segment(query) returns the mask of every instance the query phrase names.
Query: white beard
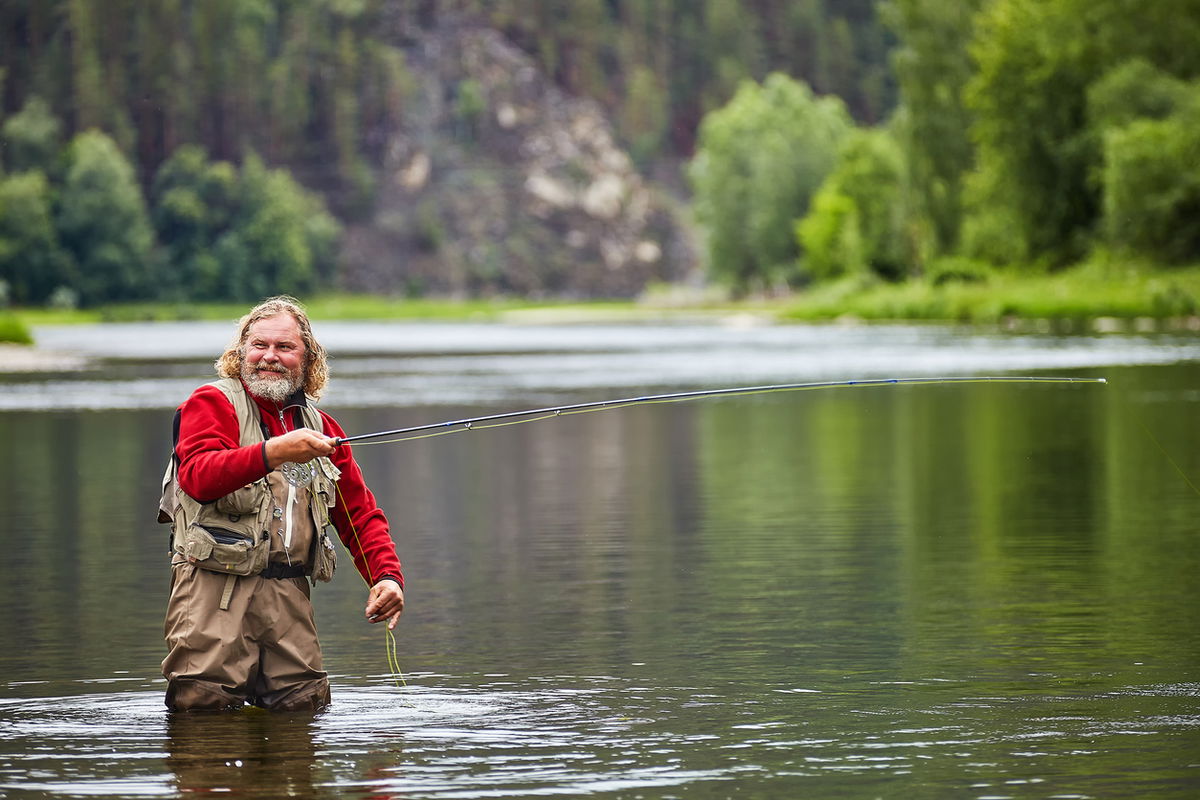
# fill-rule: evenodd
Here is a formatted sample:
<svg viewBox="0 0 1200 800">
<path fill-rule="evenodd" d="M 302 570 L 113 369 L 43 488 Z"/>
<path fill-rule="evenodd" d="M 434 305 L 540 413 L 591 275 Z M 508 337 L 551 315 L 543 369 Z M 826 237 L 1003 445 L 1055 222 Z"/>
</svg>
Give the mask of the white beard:
<svg viewBox="0 0 1200 800">
<path fill-rule="evenodd" d="M 300 387 L 302 380 L 302 375 L 289 372 L 277 373 L 269 375 L 254 368 L 247 362 L 243 362 L 241 376 L 250 392 L 259 397 L 278 403 L 282 403 L 288 398 Z"/>
</svg>

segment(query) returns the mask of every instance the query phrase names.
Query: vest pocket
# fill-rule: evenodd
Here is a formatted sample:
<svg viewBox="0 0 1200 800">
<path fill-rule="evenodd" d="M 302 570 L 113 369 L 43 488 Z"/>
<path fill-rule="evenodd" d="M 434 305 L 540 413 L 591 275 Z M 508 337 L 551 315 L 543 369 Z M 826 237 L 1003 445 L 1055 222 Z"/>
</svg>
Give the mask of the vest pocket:
<svg viewBox="0 0 1200 800">
<path fill-rule="evenodd" d="M 222 514 L 237 516 L 257 512 L 261 505 L 263 487 L 256 482 L 243 487 L 218 499 L 214 504 L 216 510 Z"/>
<path fill-rule="evenodd" d="M 311 579 L 314 584 L 319 581 L 326 582 L 332 580 L 336 566 L 336 550 L 327 529 L 317 534 L 313 550 Z"/>
<path fill-rule="evenodd" d="M 269 540 L 265 538 L 253 538 L 245 532 L 219 528 L 211 525 L 205 526 L 193 523 L 185 531 L 183 553 L 188 561 L 203 569 L 211 571 L 239 575 L 252 575 L 261 572 L 266 566 L 269 553 Z"/>
</svg>

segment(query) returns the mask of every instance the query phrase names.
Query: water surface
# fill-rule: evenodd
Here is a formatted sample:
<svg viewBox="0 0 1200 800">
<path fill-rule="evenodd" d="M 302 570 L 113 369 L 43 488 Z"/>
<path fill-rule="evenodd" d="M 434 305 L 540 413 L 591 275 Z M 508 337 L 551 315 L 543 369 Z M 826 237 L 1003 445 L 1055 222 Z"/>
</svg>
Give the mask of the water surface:
<svg viewBox="0 0 1200 800">
<path fill-rule="evenodd" d="M 781 797 L 1192 798 L 1200 787 L 1200 545 L 1196 536 L 1200 470 L 1200 341 L 1186 337 L 998 337 L 947 329 L 398 326 L 330 328 L 336 382 L 324 403 L 351 432 L 389 428 L 540 404 L 717 384 L 940 374 L 1025 373 L 1108 377 L 1109 385 L 972 384 L 848 389 L 646 406 L 355 451 L 393 525 L 408 578 L 409 609 L 398 633 L 404 684 L 387 671 L 383 632 L 360 621 L 364 587 L 345 562 L 333 584 L 314 590 L 335 705 L 317 717 L 255 713 L 170 717 L 162 709 L 161 616 L 166 594 L 166 529 L 152 522 L 172 406 L 202 379 L 229 330 L 201 325 L 144 329 L 97 327 L 84 337 L 101 362 L 85 374 L 7 376 L 0 388 L 0 432 L 12 455 L 0 463 L 0 525 L 8 557 L 0 561 L 0 794 L 12 797 L 173 797 L 210 789 L 240 796 L 777 798 Z"/>
</svg>

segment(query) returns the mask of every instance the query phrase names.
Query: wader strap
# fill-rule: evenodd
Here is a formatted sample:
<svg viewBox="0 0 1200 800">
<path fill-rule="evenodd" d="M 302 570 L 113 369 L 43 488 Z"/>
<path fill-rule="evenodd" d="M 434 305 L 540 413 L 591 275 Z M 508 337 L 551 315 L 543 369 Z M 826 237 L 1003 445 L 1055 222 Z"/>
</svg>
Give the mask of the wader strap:
<svg viewBox="0 0 1200 800">
<path fill-rule="evenodd" d="M 238 576 L 231 574 L 227 574 L 223 592 L 219 606 L 220 610 L 228 610 L 234 585 Z"/>
</svg>

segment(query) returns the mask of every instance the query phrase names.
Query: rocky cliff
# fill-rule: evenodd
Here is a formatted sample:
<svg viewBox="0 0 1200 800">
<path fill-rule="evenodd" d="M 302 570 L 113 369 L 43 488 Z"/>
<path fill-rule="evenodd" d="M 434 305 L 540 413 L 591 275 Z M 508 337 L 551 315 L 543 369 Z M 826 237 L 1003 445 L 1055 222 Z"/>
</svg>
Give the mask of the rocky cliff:
<svg viewBox="0 0 1200 800">
<path fill-rule="evenodd" d="M 442 22 L 408 37 L 404 50 L 411 83 L 400 128 L 387 132 L 386 156 L 374 207 L 365 220 L 348 226 L 342 257 L 342 286 L 350 290 L 415 294 L 633 297 L 650 282 L 683 280 L 694 271 L 695 253 L 687 230 L 665 194 L 649 184 L 614 139 L 612 128 L 596 102 L 564 95 L 525 55 L 496 31 L 473 25 Z"/>
</svg>

